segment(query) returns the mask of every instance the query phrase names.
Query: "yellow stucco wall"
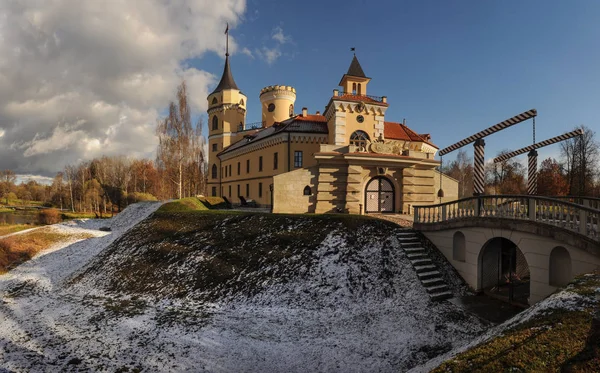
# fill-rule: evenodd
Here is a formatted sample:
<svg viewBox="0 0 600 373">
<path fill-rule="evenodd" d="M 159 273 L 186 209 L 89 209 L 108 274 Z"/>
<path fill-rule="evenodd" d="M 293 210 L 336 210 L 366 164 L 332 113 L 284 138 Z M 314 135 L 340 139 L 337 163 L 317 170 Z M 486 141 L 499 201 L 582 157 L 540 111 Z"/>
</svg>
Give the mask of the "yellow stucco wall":
<svg viewBox="0 0 600 373">
<path fill-rule="evenodd" d="M 434 173 L 434 186 L 436 193 L 435 203 L 439 203 L 440 199 L 437 196 L 437 192 L 440 188 L 440 175 L 442 176 L 442 182 L 441 187 L 444 193 L 444 197 L 441 198 L 442 203 L 445 202 L 456 200 L 458 199 L 458 192 L 459 190 L 458 181 L 444 174 L 441 174 L 436 170 Z"/>
<path fill-rule="evenodd" d="M 283 174 L 274 177 L 274 198 L 273 213 L 314 213 L 316 204 L 316 190 L 315 186 L 317 179 L 317 167 L 299 169 Z M 311 188 L 311 195 L 304 195 L 304 190 L 307 185 Z"/>
</svg>

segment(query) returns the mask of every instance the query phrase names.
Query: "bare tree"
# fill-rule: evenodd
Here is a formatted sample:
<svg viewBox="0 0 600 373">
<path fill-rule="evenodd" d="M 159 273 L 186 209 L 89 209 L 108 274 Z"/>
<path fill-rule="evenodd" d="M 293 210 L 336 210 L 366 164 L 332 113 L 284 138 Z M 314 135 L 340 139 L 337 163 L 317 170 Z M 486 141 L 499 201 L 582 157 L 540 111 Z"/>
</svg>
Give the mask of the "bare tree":
<svg viewBox="0 0 600 373">
<path fill-rule="evenodd" d="M 177 103 L 171 102 L 169 106 L 169 113 L 167 117 L 160 121 L 157 127 L 157 134 L 159 138 L 159 143 L 157 151 L 157 166 L 163 170 L 165 175 L 177 188 L 177 195 L 179 199 L 183 197 L 184 178 L 186 160 L 189 160 L 193 134 L 190 112 L 187 97 L 186 85 L 184 80 L 178 88 L 177 93 Z"/>
<path fill-rule="evenodd" d="M 583 130 L 583 135 L 561 142 L 561 151 L 563 158 L 563 162 L 566 172 L 570 195 L 575 195 L 586 196 L 591 194 L 594 187 L 594 180 L 599 174 L 600 148 L 598 143 L 595 139 L 595 132 L 589 128 L 583 125 L 576 128 Z"/>
<path fill-rule="evenodd" d="M 9 202 L 9 194 L 16 181 L 16 175 L 12 170 L 6 169 L 8 170 L 0 171 L 0 175 L 2 186 L 2 193 L 6 200 L 6 203 L 8 206 Z"/>
<path fill-rule="evenodd" d="M 67 182 L 69 187 L 70 196 L 71 210 L 73 213 L 75 210 L 74 205 L 73 188 L 73 184 L 77 176 L 77 168 L 74 166 L 69 164 L 65 166 L 65 174 L 67 178 Z"/>
</svg>

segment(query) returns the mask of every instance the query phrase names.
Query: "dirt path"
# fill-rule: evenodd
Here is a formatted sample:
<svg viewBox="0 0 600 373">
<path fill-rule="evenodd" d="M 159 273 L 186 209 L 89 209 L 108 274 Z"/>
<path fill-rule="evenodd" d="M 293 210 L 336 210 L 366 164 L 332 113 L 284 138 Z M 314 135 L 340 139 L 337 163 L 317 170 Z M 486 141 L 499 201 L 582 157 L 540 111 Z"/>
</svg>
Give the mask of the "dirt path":
<svg viewBox="0 0 600 373">
<path fill-rule="evenodd" d="M 387 220 L 397 224 L 402 227 L 407 228 L 412 228 L 413 224 L 413 220 L 412 222 L 413 217 L 409 215 L 397 214 L 371 214 L 369 215 L 383 220 Z"/>
</svg>

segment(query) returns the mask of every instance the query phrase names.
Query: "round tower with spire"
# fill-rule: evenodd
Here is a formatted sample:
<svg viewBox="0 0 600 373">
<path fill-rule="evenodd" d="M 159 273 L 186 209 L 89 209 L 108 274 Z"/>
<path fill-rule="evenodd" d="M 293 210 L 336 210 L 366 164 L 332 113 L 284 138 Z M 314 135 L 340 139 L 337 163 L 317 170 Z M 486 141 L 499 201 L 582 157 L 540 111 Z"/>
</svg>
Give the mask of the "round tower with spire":
<svg viewBox="0 0 600 373">
<path fill-rule="evenodd" d="M 244 127 L 246 112 L 247 98 L 239 89 L 233 77 L 230 66 L 228 48 L 228 26 L 226 32 L 226 49 L 224 70 L 221 78 L 216 88 L 207 96 L 208 104 L 208 112 L 209 152 L 209 184 L 219 184 L 223 175 L 221 175 L 220 166 L 217 154 L 233 143 L 236 133 Z M 216 195 L 220 195 L 221 192 L 218 187 Z M 213 187 L 213 192 L 209 191 L 210 194 L 215 194 Z"/>
</svg>

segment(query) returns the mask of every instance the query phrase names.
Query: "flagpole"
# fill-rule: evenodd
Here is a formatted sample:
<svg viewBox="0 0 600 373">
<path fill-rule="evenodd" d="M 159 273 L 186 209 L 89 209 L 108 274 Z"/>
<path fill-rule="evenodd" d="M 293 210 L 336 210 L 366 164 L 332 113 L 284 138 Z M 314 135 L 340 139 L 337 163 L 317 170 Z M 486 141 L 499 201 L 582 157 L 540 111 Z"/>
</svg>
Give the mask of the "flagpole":
<svg viewBox="0 0 600 373">
<path fill-rule="evenodd" d="M 226 32 L 225 30 L 226 38 L 226 56 L 229 56 L 228 49 L 228 35 L 229 37 L 228 31 L 229 29 L 228 24 L 227 22 Z"/>
</svg>

